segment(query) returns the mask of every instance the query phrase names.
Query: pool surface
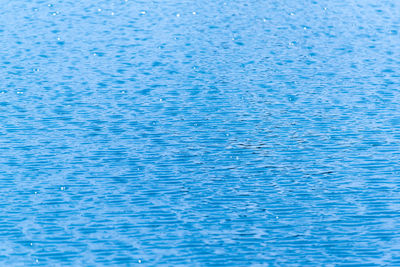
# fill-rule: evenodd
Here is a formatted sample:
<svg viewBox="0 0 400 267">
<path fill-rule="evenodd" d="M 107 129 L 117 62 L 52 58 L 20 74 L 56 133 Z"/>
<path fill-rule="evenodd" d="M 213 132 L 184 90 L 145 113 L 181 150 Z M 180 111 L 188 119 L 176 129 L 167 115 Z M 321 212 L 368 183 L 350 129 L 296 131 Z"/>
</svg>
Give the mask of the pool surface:
<svg viewBox="0 0 400 267">
<path fill-rule="evenodd" d="M 393 0 L 378 1 L 368 0 L 268 0 L 196 0 L 98 0 L 71 1 L 14 0 L 0 2 L 0 266 L 294 266 L 400 266 L 400 2 Z"/>
</svg>

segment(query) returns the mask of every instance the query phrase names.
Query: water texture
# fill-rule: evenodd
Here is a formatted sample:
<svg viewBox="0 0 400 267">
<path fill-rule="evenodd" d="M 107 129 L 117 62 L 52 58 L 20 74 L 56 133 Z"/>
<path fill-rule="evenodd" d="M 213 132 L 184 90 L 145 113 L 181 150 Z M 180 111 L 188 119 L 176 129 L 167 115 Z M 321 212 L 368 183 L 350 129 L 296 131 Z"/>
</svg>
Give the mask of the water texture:
<svg viewBox="0 0 400 267">
<path fill-rule="evenodd" d="M 231 1 L 213 0 L 183 1 L 171 0 L 86 0 L 82 1 L 2 0 L 0 10 L 0 262 L 4 266 L 116 266 L 250 266 L 400 266 L 400 75 L 400 1 L 343 0 L 239 0 Z"/>
</svg>

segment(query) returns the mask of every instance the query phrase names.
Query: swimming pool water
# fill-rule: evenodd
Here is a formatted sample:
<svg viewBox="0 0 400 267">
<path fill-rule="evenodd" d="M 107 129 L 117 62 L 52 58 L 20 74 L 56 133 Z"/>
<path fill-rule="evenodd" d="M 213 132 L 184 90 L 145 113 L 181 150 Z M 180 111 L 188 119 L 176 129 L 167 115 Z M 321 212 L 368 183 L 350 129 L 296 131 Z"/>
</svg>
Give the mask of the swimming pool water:
<svg viewBox="0 0 400 267">
<path fill-rule="evenodd" d="M 191 1 L 87 0 L 81 1 L 16 0 L 1 2 L 0 17 L 0 265 L 93 266 L 123 265 L 165 266 L 335 266 L 400 266 L 400 193 L 399 189 L 400 161 L 400 3 L 393 0 L 305 1 L 283 0 Z"/>
</svg>

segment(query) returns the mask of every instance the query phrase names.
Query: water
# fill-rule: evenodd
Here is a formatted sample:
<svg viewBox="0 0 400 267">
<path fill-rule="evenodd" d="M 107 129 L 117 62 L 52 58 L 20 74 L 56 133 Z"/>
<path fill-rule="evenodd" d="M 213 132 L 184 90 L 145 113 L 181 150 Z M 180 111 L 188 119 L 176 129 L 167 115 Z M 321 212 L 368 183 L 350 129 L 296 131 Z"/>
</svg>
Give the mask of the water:
<svg viewBox="0 0 400 267">
<path fill-rule="evenodd" d="M 0 12 L 0 257 L 1 265 L 97 266 L 122 265 L 210 266 L 215 265 L 327 266 L 331 265 L 362 266 L 400 266 L 400 193 L 399 189 L 400 159 L 400 60 L 400 5 L 398 1 L 353 0 L 349 1 L 240 0 L 236 1 L 139 1 L 135 0 L 85 1 L 15 1 L 2 1 Z"/>
</svg>

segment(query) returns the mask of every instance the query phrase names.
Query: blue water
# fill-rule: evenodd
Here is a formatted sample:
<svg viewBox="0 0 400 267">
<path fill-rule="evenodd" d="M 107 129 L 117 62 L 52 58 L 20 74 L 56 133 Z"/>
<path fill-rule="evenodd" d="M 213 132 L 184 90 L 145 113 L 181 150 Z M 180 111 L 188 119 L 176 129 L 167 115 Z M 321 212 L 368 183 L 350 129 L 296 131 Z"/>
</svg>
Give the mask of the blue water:
<svg viewBox="0 0 400 267">
<path fill-rule="evenodd" d="M 99 0 L 71 1 L 13 0 L 0 3 L 0 266 L 38 265 L 49 266 L 159 266 L 400 266 L 400 2 L 393 0 L 314 0 L 181 1 L 173 0 Z"/>
</svg>

